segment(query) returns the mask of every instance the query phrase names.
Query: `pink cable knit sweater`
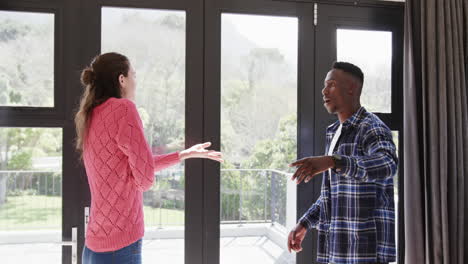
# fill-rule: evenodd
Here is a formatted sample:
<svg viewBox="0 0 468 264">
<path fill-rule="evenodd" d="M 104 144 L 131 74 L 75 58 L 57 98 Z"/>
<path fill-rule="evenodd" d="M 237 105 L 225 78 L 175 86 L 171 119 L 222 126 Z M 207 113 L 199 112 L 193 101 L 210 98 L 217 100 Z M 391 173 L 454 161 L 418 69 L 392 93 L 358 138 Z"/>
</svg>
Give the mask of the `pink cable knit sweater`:
<svg viewBox="0 0 468 264">
<path fill-rule="evenodd" d="M 134 103 L 127 99 L 110 98 L 94 109 L 91 116 L 89 128 L 84 147 L 83 157 L 91 193 L 91 206 L 90 217 L 86 234 L 86 246 L 96 252 L 114 251 L 129 245 L 143 237 L 144 233 L 143 200 L 143 192 L 151 187 L 155 178 L 154 173 L 179 162 L 179 153 L 175 152 L 170 154 L 153 156 L 151 151 L 145 139 L 142 123 Z"/>
</svg>

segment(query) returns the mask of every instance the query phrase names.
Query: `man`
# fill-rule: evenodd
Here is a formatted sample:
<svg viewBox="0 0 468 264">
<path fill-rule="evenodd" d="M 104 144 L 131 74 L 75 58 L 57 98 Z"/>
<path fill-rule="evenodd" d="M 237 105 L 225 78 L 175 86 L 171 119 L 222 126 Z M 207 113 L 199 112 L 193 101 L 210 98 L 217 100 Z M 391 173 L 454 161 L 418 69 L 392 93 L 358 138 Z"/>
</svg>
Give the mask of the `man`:
<svg viewBox="0 0 468 264">
<path fill-rule="evenodd" d="M 298 252 L 302 250 L 301 244 L 308 230 L 314 228 L 318 229 L 318 238 L 317 261 L 323 263 L 353 264 L 358 263 L 387 263 L 395 261 L 395 218 L 393 194 L 393 178 L 397 169 L 396 149 L 392 139 L 391 130 L 375 115 L 366 111 L 360 104 L 360 98 L 364 77 L 362 71 L 355 65 L 344 62 L 335 62 L 326 77 L 322 91 L 324 104 L 329 113 L 337 115 L 338 120 L 326 129 L 326 156 L 308 157 L 289 164 L 298 168 L 292 178 L 299 184 L 303 181 L 308 182 L 313 176 L 323 172 L 322 184 L 320 197 L 300 219 L 297 225 L 290 233 L 288 239 L 288 249 Z"/>
</svg>

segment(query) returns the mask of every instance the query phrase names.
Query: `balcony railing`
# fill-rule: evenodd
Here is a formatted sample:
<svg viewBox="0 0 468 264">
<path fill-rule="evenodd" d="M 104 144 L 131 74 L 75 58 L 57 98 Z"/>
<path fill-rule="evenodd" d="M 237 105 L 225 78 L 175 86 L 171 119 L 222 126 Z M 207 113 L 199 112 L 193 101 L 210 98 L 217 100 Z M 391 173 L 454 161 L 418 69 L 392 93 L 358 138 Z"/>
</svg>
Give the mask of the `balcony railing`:
<svg viewBox="0 0 468 264">
<path fill-rule="evenodd" d="M 61 229 L 62 183 L 62 175 L 60 171 L 0 171 L 0 231 L 47 229 Z M 250 223 L 266 223 L 286 225 L 287 211 L 287 182 L 291 174 L 276 170 L 266 169 L 221 169 L 221 205 L 220 212 L 221 224 L 235 224 L 242 225 Z M 145 217 L 146 225 L 150 227 L 184 226 L 184 219 L 185 183 L 183 169 L 163 170 L 156 174 L 157 180 L 152 189 L 144 193 Z"/>
<path fill-rule="evenodd" d="M 62 203 L 61 199 L 62 193 L 62 175 L 60 171 L 54 171 L 49 170 L 45 171 L 0 171 L 0 231 L 26 230 L 49 229 L 57 229 L 61 228 L 61 212 Z"/>
</svg>

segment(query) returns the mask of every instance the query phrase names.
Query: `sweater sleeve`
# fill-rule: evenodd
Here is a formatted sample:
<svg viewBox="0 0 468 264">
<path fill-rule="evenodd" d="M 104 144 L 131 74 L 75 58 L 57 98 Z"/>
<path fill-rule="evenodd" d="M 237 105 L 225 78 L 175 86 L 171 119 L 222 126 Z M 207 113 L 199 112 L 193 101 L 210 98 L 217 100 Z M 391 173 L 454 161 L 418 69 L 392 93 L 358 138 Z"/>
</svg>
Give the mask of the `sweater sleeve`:
<svg viewBox="0 0 468 264">
<path fill-rule="evenodd" d="M 172 152 L 174 153 L 159 155 L 154 155 L 153 157 L 155 169 L 157 171 L 159 171 L 176 164 L 179 162 L 180 162 L 179 153 L 180 152 Z"/>
<path fill-rule="evenodd" d="M 145 138 L 142 123 L 134 103 L 126 99 L 122 99 L 124 109 L 125 107 L 124 116 L 119 121 L 118 128 L 118 132 L 116 136 L 116 141 L 119 148 L 127 157 L 131 173 L 132 180 L 140 191 L 146 191 L 151 187 L 155 179 L 154 173 L 155 169 L 155 162 L 150 148 Z"/>
</svg>

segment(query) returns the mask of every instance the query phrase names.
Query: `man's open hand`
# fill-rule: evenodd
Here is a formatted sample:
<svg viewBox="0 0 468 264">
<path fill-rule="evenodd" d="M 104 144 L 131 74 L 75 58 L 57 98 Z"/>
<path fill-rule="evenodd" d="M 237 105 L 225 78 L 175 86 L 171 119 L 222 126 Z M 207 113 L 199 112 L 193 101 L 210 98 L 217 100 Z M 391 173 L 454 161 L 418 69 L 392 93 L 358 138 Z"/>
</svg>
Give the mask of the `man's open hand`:
<svg viewBox="0 0 468 264">
<path fill-rule="evenodd" d="M 299 167 L 294 174 L 291 179 L 296 180 L 298 184 L 305 180 L 306 184 L 314 176 L 327 170 L 335 166 L 334 161 L 331 156 L 319 156 L 315 157 L 309 157 L 298 160 L 294 162 L 289 165 L 291 167 Z"/>
</svg>

